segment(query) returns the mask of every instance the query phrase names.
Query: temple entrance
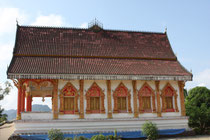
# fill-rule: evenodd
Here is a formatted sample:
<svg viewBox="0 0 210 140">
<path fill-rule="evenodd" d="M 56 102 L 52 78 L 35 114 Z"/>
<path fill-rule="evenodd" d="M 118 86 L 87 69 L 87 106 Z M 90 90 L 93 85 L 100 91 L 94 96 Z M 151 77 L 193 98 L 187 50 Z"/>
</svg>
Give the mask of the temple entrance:
<svg viewBox="0 0 210 140">
<path fill-rule="evenodd" d="M 33 97 L 32 104 L 32 108 L 31 112 L 51 112 L 52 110 L 52 97 Z"/>
</svg>

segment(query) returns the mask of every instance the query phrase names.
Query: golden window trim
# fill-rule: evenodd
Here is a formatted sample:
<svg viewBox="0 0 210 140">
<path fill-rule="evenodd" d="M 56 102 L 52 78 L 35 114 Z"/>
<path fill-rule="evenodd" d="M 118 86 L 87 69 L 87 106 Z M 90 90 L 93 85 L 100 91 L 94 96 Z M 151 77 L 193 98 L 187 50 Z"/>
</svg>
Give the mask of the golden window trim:
<svg viewBox="0 0 210 140">
<path fill-rule="evenodd" d="M 114 104 L 114 108 L 113 113 L 132 113 L 131 102 L 131 97 L 130 90 L 128 90 L 128 88 L 121 82 L 113 92 Z M 126 95 L 123 96 L 126 97 L 127 100 L 126 104 L 127 102 L 126 107 L 127 105 L 127 110 L 126 112 L 124 111 L 119 110 L 118 107 L 118 94 L 122 94 L 122 91 L 119 89 L 123 87 L 126 91 L 125 95 L 126 93 Z"/>
<path fill-rule="evenodd" d="M 179 111 L 177 103 L 177 96 L 178 98 L 177 91 L 172 87 L 174 86 L 170 86 L 172 85 L 168 82 L 161 91 L 162 106 L 162 112 L 179 112 Z M 172 96 L 172 105 L 176 106 L 175 107 L 175 109 L 173 106 L 173 109 L 167 109 L 166 106 L 166 99 L 164 99 L 168 96 Z M 166 95 L 166 92 L 167 88 L 171 88 L 172 90 L 172 95 Z"/>
<path fill-rule="evenodd" d="M 147 82 L 145 82 L 142 86 L 138 92 L 139 104 L 139 112 L 141 113 L 148 112 L 146 113 L 151 112 L 155 113 L 156 111 L 155 96 L 155 92 Z M 150 101 L 152 102 L 151 110 L 150 111 L 148 110 L 144 110 L 143 105 L 143 97 L 145 97 L 148 96 L 150 97 Z M 144 92 L 145 88 L 147 88 L 151 91 L 150 94 L 146 95 L 147 93 Z"/>
<path fill-rule="evenodd" d="M 69 82 L 60 90 L 60 96 L 59 94 L 60 100 L 60 105 L 59 114 L 76 114 L 80 113 L 78 111 L 78 100 L 79 94 L 78 96 L 78 91 L 75 87 L 74 85 Z M 71 112 L 64 110 L 64 98 L 68 98 L 69 97 L 73 97 L 74 99 L 74 110 Z M 75 91 L 73 92 L 69 91 L 71 90 Z"/>
<path fill-rule="evenodd" d="M 87 102 L 86 110 L 86 114 L 90 114 L 99 113 L 104 114 L 105 112 L 104 102 L 105 96 L 104 92 L 96 82 L 93 82 L 93 83 L 90 87 L 86 93 L 86 104 Z M 90 94 L 92 94 L 91 91 L 95 88 L 97 88 L 99 91 L 99 96 L 96 97 L 100 97 L 100 109 L 99 111 L 91 110 L 90 103 L 90 97 L 94 97 L 95 96 Z M 96 94 L 95 91 L 94 94 Z"/>
</svg>

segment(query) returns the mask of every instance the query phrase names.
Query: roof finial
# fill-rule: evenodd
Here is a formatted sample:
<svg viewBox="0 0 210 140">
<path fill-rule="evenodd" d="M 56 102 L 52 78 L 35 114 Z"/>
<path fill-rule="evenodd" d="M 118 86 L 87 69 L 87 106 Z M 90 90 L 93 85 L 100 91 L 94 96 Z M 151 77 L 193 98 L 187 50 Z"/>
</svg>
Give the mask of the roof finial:
<svg viewBox="0 0 210 140">
<path fill-rule="evenodd" d="M 16 20 L 16 25 L 19 26 L 17 17 Z"/>
<path fill-rule="evenodd" d="M 165 27 L 165 33 L 167 33 L 167 27 Z"/>
<path fill-rule="evenodd" d="M 99 22 L 95 17 L 94 20 L 92 22 L 88 23 L 88 29 L 93 29 L 95 31 L 99 31 L 103 29 L 103 24 Z"/>
</svg>

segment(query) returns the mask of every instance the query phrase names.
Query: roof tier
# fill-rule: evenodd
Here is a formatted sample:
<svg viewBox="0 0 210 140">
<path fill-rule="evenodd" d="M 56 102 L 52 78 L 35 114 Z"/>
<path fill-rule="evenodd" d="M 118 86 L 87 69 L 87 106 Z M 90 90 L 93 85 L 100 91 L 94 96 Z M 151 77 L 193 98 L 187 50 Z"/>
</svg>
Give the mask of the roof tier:
<svg viewBox="0 0 210 140">
<path fill-rule="evenodd" d="M 124 79 L 143 79 L 139 77 L 149 77 L 149 79 L 161 77 L 167 77 L 179 80 L 191 80 L 193 75 L 187 71 L 178 61 L 172 50 L 166 34 L 162 33 L 137 32 L 127 31 L 102 30 L 98 32 L 95 32 L 89 29 L 60 28 L 42 27 L 36 27 L 18 26 L 16 38 L 16 42 L 13 55 L 13 58 L 8 69 L 8 78 L 51 78 L 56 79 L 59 77 L 65 79 L 72 79 L 73 75 L 77 75 L 76 79 L 80 79 L 78 76 L 80 75 L 88 77 L 89 76 L 102 76 L 109 77 L 108 79 L 114 79 L 110 77 L 125 76 Z"/>
</svg>

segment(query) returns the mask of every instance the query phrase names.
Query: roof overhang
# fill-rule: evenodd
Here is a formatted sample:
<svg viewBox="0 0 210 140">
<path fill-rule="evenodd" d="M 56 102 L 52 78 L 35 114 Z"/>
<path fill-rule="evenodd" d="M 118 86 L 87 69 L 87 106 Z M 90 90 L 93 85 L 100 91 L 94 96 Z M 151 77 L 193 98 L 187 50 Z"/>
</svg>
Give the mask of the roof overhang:
<svg viewBox="0 0 210 140">
<path fill-rule="evenodd" d="M 165 80 L 182 81 L 192 81 L 192 76 L 180 76 L 156 75 L 99 75 L 81 74 L 14 74 L 8 73 L 8 79 L 60 79 L 77 80 L 83 80 L 81 79 L 88 80 Z"/>
</svg>

